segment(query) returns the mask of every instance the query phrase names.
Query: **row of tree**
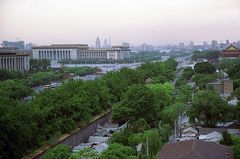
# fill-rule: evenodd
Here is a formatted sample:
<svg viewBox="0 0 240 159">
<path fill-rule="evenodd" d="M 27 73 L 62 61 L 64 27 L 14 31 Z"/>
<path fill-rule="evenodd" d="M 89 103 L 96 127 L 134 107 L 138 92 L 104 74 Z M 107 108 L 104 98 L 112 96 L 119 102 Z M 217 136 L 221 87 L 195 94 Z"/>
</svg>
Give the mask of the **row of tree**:
<svg viewBox="0 0 240 159">
<path fill-rule="evenodd" d="M 2 84 L 2 88 L 1 93 L 6 91 L 18 92 L 14 96 L 10 93 L 4 93 L 4 95 L 0 97 L 0 147 L 0 156 L 4 158 L 19 158 L 32 151 L 38 147 L 50 141 L 60 134 L 68 132 L 78 127 L 87 123 L 94 116 L 110 108 L 114 104 L 122 103 L 126 92 L 132 92 L 132 90 L 138 89 L 142 90 L 147 99 L 155 100 L 153 93 L 147 94 L 151 89 L 144 86 L 146 79 L 160 76 L 164 76 L 164 81 L 168 81 L 174 79 L 174 73 L 177 63 L 171 59 L 165 62 L 148 63 L 135 70 L 125 68 L 118 72 L 111 72 L 99 79 L 92 81 L 68 81 L 61 86 L 53 90 L 49 89 L 36 95 L 31 102 L 24 102 L 18 98 L 23 96 L 28 92 L 26 88 L 16 87 L 8 89 Z M 145 112 L 140 110 L 144 103 L 139 102 L 139 111 L 138 115 L 145 118 Z M 155 117 L 148 115 L 146 119 L 149 123 Z"/>
</svg>

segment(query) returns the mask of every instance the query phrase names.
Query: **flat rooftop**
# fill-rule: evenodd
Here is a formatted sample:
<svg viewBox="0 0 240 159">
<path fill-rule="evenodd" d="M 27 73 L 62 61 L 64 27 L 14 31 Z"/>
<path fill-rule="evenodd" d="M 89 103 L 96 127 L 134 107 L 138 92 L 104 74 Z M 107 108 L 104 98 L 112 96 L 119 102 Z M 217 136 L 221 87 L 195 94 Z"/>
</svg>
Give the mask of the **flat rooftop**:
<svg viewBox="0 0 240 159">
<path fill-rule="evenodd" d="M 51 44 L 53 45 L 40 46 L 36 46 L 31 49 L 73 49 L 80 48 L 84 48 L 88 49 L 88 47 L 89 49 L 88 44 Z"/>
</svg>

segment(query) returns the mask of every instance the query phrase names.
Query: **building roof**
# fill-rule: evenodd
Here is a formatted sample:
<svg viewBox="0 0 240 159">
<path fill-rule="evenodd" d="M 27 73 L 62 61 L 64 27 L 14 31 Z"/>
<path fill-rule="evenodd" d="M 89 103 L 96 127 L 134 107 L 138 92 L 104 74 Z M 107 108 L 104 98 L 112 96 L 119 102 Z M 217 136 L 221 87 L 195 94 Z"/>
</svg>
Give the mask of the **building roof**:
<svg viewBox="0 0 240 159">
<path fill-rule="evenodd" d="M 206 139 L 209 140 L 215 138 L 222 138 L 222 134 L 216 131 L 215 131 L 213 132 L 212 132 L 206 135 Z"/>
<path fill-rule="evenodd" d="M 230 46 L 221 52 L 220 51 L 219 56 L 228 57 L 240 57 L 240 49 L 231 44 Z"/>
<path fill-rule="evenodd" d="M 239 49 L 235 46 L 232 44 L 230 46 L 223 50 L 226 51 L 234 51 L 238 50 L 239 52 Z"/>
<path fill-rule="evenodd" d="M 7 55 L 12 54 L 10 55 L 24 56 L 28 56 L 33 52 L 30 50 L 23 50 L 11 49 L 7 49 L 1 48 L 0 51 L 0 55 Z"/>
<path fill-rule="evenodd" d="M 88 44 L 51 44 L 53 45 L 43 46 L 37 46 L 31 48 L 33 49 L 79 49 L 77 48 L 85 49 L 89 49 Z"/>
<path fill-rule="evenodd" d="M 227 129 L 223 128 L 199 128 L 199 134 L 201 135 L 205 135 L 209 134 L 213 132 L 217 132 L 221 134 L 223 134 L 224 131 L 227 131 Z"/>
<path fill-rule="evenodd" d="M 189 127 L 184 129 L 183 129 L 182 133 L 185 134 L 183 133 L 191 132 L 195 134 L 199 133 L 198 132 L 195 128 L 191 127 Z"/>
<path fill-rule="evenodd" d="M 189 140 L 187 141 L 181 141 L 173 143 L 169 143 L 165 145 L 164 146 L 161 151 L 157 158 L 160 159 L 233 159 L 233 154 L 231 148 L 227 146 L 214 143 L 210 143 L 205 141 L 197 140 Z"/>
</svg>

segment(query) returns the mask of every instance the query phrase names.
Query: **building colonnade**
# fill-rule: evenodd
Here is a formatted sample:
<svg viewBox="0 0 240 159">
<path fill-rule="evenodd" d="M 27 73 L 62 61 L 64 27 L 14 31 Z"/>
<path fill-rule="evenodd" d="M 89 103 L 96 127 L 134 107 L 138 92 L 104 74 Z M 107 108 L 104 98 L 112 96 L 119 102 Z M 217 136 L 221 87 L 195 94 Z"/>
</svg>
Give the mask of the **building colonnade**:
<svg viewBox="0 0 240 159">
<path fill-rule="evenodd" d="M 38 51 L 39 55 L 39 59 L 43 59 L 56 60 L 71 59 L 71 57 L 70 50 L 40 50 Z"/>
</svg>

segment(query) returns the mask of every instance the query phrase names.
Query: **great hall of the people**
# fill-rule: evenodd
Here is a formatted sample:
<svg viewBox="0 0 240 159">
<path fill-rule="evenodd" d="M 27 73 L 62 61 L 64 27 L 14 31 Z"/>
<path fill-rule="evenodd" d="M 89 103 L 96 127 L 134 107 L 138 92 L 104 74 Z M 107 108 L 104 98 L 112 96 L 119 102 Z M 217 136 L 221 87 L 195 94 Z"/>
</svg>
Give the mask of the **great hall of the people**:
<svg viewBox="0 0 240 159">
<path fill-rule="evenodd" d="M 54 45 L 32 47 L 32 50 L 23 50 L 8 48 L 0 48 L 0 70 L 10 70 L 24 72 L 28 71 L 30 69 L 30 65 L 29 62 L 30 58 L 37 59 L 47 59 L 51 61 L 59 62 L 63 60 L 67 60 L 96 59 L 118 60 L 128 58 L 130 57 L 130 51 L 129 47 L 125 46 L 114 46 L 110 48 L 103 48 L 96 49 L 88 48 L 90 47 L 86 44 L 52 44 Z"/>
<path fill-rule="evenodd" d="M 43 46 L 33 47 L 32 50 L 33 59 L 48 59 L 51 61 L 71 60 L 88 59 L 100 59 L 117 60 L 122 59 L 129 58 L 130 54 L 130 50 L 129 47 L 123 46 L 114 46 L 110 48 L 94 49 L 89 48 L 87 44 L 52 44 L 54 45 L 47 46 Z"/>
</svg>

